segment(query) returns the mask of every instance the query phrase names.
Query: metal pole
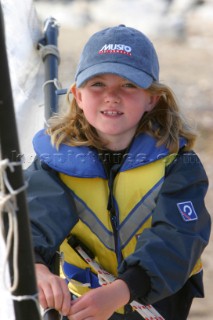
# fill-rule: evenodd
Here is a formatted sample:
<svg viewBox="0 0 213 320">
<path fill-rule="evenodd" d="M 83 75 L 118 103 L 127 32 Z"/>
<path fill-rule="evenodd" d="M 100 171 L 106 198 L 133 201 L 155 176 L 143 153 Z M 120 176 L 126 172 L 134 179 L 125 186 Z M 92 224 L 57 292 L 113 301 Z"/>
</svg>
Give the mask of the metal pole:
<svg viewBox="0 0 213 320">
<path fill-rule="evenodd" d="M 54 309 L 49 309 L 43 316 L 43 320 L 60 320 L 61 318 L 60 314 Z"/>
<path fill-rule="evenodd" d="M 52 115 L 54 113 L 58 111 L 58 96 L 56 92 L 57 87 L 58 73 L 58 65 L 60 60 L 59 53 L 57 48 L 58 40 L 57 42 L 58 36 L 58 24 L 54 18 L 51 17 L 46 20 L 44 28 L 44 38 L 40 40 L 39 45 L 40 43 L 40 49 L 42 53 L 43 60 L 45 68 L 44 96 L 45 114 L 45 119 L 48 120 Z"/>
<path fill-rule="evenodd" d="M 14 308 L 16 320 L 39 320 L 41 319 L 39 310 L 36 301 L 37 288 L 36 284 L 31 239 L 25 193 L 23 190 L 16 196 L 17 208 L 16 212 L 17 216 L 19 242 L 18 243 L 18 258 L 17 262 L 19 278 L 17 286 L 13 293 L 14 298 L 22 298 L 27 296 L 36 298 L 34 299 L 22 299 L 21 302 L 14 300 Z M 0 77 L 0 137 L 1 155 L 2 159 L 7 159 L 12 162 L 12 156 L 14 152 L 20 155 L 18 138 L 12 94 L 7 56 L 5 40 L 3 14 L 1 4 L 0 5 L 0 70 L 1 68 Z M 16 190 L 22 187 L 24 184 L 21 165 L 16 165 L 13 172 L 7 171 L 8 180 L 13 189 Z M 13 259 L 10 253 L 9 262 L 10 278 L 12 282 L 14 275 L 13 264 Z M 5 219 L 5 228 L 7 231 L 7 219 Z M 13 242 L 12 244 L 12 249 L 14 249 Z M 13 162 L 18 160 L 13 160 Z"/>
</svg>

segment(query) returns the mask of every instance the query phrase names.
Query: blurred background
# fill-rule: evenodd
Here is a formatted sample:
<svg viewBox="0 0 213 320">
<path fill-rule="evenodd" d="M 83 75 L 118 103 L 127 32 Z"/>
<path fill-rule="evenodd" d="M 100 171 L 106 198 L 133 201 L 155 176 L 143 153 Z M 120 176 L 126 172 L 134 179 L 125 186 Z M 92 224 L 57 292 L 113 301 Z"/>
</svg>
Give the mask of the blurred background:
<svg viewBox="0 0 213 320">
<path fill-rule="evenodd" d="M 79 56 L 85 42 L 93 33 L 105 27 L 123 24 L 141 30 L 152 40 L 158 53 L 160 64 L 160 80 L 172 88 L 178 99 L 183 111 L 190 119 L 198 131 L 199 135 L 195 150 L 203 163 L 210 181 L 209 189 L 206 199 L 206 205 L 213 216 L 213 167 L 212 163 L 213 149 L 212 145 L 213 135 L 213 92 L 212 88 L 213 78 L 213 0 L 59 0 L 22 0 L 14 10 L 13 0 L 1 0 L 5 14 L 8 39 L 8 51 L 13 85 L 13 89 L 20 139 L 23 150 L 27 150 L 30 160 L 32 159 L 30 146 L 31 142 L 31 137 L 37 130 L 43 126 L 43 92 L 40 84 L 42 77 L 42 68 L 38 55 L 32 48 L 27 51 L 26 44 L 32 43 L 32 47 L 40 36 L 46 19 L 51 16 L 55 18 L 59 26 L 58 48 L 60 52 L 59 78 L 62 88 L 68 88 L 74 81 L 74 75 Z M 196 299 L 193 304 L 189 320 L 196 320 L 200 319 L 213 320 L 212 296 L 213 292 L 213 246 L 211 237 L 210 243 L 203 255 L 205 291 L 206 295 L 205 299 Z M 60 106 L 65 106 L 65 96 L 60 96 Z M 22 38 L 22 34 L 28 34 L 28 38 Z M 27 108 L 28 121 L 26 121 L 26 104 Z M 13 320 L 12 316 L 6 318 Z"/>
</svg>

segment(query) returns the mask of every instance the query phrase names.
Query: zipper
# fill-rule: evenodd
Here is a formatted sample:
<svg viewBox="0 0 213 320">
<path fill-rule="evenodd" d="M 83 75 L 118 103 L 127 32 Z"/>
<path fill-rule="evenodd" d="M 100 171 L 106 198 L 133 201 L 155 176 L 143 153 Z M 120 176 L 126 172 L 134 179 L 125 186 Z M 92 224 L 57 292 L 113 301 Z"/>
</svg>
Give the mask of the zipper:
<svg viewBox="0 0 213 320">
<path fill-rule="evenodd" d="M 116 255 L 118 263 L 118 267 L 119 266 L 123 259 L 122 253 L 120 248 L 119 231 L 119 224 L 118 217 L 114 208 L 114 206 L 110 211 L 110 218 L 113 231 L 114 238 L 115 250 Z"/>
<path fill-rule="evenodd" d="M 114 238 L 115 252 L 117 257 L 118 263 L 119 266 L 123 258 L 122 257 L 121 251 L 120 248 L 119 234 L 118 229 L 119 231 L 119 225 L 118 216 L 114 205 L 113 190 L 113 186 L 115 177 L 120 167 L 121 166 L 115 165 L 111 168 L 108 185 L 109 187 L 109 196 L 107 210 L 109 211 L 110 215 L 110 219 L 113 231 Z"/>
</svg>

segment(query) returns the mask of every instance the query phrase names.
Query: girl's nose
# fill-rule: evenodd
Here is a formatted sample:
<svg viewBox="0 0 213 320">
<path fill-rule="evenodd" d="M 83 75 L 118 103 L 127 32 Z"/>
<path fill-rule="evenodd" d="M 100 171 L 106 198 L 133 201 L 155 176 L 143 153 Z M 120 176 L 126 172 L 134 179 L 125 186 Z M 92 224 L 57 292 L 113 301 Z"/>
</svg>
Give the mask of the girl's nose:
<svg viewBox="0 0 213 320">
<path fill-rule="evenodd" d="M 120 97 L 117 91 L 118 90 L 110 90 L 106 93 L 104 101 L 107 103 L 119 103 L 120 101 Z"/>
</svg>

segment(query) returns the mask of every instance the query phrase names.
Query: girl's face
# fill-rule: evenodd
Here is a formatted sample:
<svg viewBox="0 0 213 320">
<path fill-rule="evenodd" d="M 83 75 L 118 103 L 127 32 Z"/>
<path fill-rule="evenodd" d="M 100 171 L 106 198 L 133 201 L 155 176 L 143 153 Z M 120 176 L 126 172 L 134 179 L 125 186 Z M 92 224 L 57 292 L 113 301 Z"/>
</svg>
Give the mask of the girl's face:
<svg viewBox="0 0 213 320">
<path fill-rule="evenodd" d="M 158 96 L 152 96 L 145 90 L 132 83 L 128 80 L 112 74 L 102 74 L 94 77 L 86 82 L 84 86 L 80 88 L 73 87 L 72 92 L 77 102 L 78 106 L 82 109 L 87 120 L 96 130 L 98 134 L 104 141 L 109 141 L 107 147 L 112 150 L 120 150 L 126 148 L 131 141 L 136 131 L 139 122 L 144 113 L 145 112 L 149 112 L 154 106 L 158 100 Z"/>
</svg>

